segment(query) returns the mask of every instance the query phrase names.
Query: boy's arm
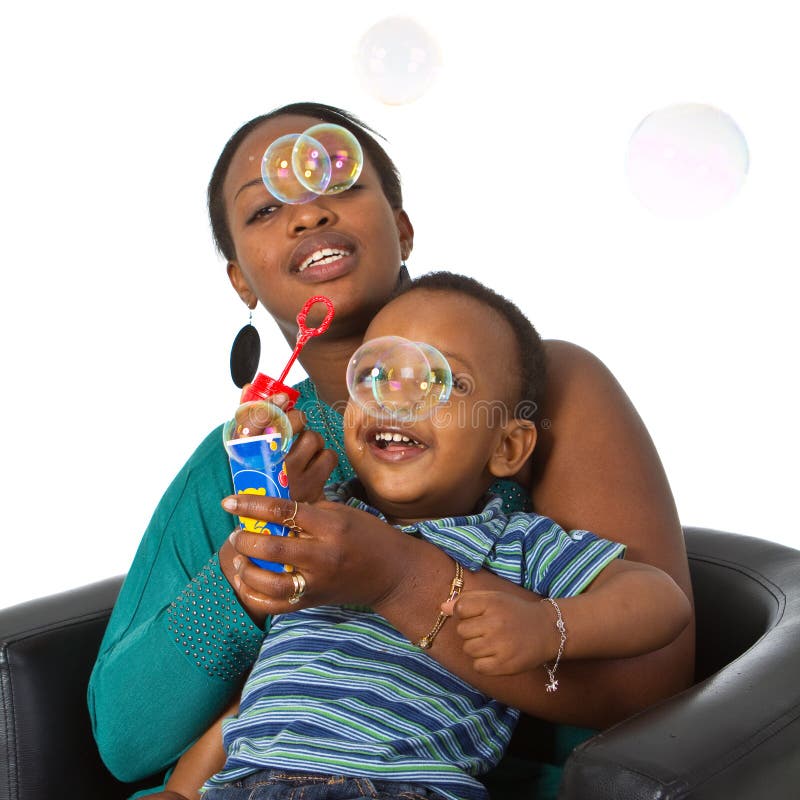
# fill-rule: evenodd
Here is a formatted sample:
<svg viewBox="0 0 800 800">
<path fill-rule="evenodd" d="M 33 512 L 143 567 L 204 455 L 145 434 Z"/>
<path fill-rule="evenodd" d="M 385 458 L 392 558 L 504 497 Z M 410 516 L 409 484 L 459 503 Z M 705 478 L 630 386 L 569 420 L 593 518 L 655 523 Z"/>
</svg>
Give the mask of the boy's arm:
<svg viewBox="0 0 800 800">
<path fill-rule="evenodd" d="M 223 745 L 222 732 L 222 724 L 225 718 L 237 714 L 239 703 L 238 698 L 179 759 L 163 791 L 145 796 L 141 800 L 199 800 L 201 788 L 206 780 L 221 770 L 224 766 L 226 755 Z"/>
<path fill-rule="evenodd" d="M 667 645 L 677 637 L 690 621 L 691 607 L 685 594 L 667 574 L 656 568 L 636 562 L 614 560 L 605 567 L 581 595 L 557 599 L 566 630 L 564 657 L 571 660 L 625 658 L 651 652 Z M 473 591 L 463 593 L 454 607 L 458 635 L 463 639 L 463 651 L 472 658 L 475 671 L 487 675 L 512 675 L 539 668 L 546 662 L 553 663 L 561 642 L 556 612 L 551 603 L 532 593 L 525 594 Z"/>
</svg>

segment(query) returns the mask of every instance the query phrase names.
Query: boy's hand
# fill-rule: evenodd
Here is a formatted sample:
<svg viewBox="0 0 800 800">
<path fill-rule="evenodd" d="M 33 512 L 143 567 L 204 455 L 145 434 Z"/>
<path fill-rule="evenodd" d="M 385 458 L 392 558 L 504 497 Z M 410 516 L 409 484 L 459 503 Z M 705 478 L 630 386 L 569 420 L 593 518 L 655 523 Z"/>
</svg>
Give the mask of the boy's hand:
<svg viewBox="0 0 800 800">
<path fill-rule="evenodd" d="M 295 435 L 295 439 L 285 461 L 292 500 L 311 503 L 324 498 L 323 489 L 338 461 L 337 454 L 333 451 L 325 448 L 325 442 L 319 433 L 305 428 L 306 419 L 303 413 L 295 409 L 287 413 Z"/>
<path fill-rule="evenodd" d="M 531 593 L 527 596 L 490 591 L 464 591 L 455 604 L 454 618 L 458 635 L 463 639 L 463 653 L 473 658 L 473 669 L 481 674 L 494 676 L 518 674 L 539 667 L 558 651 L 559 638 L 553 636 L 556 627 L 540 597 Z"/>
</svg>

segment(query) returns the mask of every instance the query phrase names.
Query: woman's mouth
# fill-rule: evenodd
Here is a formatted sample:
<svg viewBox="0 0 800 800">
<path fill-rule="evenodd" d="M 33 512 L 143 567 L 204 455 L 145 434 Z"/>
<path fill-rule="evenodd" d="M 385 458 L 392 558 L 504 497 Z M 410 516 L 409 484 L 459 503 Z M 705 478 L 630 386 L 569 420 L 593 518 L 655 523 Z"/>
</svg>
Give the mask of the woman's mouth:
<svg viewBox="0 0 800 800">
<path fill-rule="evenodd" d="M 340 259 L 351 255 L 351 251 L 339 248 L 322 248 L 315 251 L 301 262 L 297 268 L 297 272 L 302 273 L 308 268 L 329 265 Z"/>
<path fill-rule="evenodd" d="M 357 262 L 356 245 L 348 236 L 332 230 L 308 235 L 302 238 L 293 251 L 289 260 L 290 271 L 305 282 L 316 283 L 335 279 L 346 274 L 355 268 Z"/>
</svg>

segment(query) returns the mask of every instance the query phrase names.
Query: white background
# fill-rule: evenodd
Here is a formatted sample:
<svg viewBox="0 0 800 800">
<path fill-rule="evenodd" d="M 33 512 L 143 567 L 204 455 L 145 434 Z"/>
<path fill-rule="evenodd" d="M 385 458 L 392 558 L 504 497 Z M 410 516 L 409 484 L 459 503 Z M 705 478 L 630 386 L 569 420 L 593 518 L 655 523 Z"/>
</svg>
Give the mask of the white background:
<svg viewBox="0 0 800 800">
<path fill-rule="evenodd" d="M 799 260 L 800 120 L 797 80 L 800 64 L 792 2 L 709 0 L 574 2 L 362 2 L 89 3 L 17 3 L 3 14 L 0 194 L 2 229 L 3 514 L 0 559 L 0 607 L 124 572 L 162 491 L 202 437 L 231 413 L 239 396 L 228 377 L 228 346 L 247 316 L 211 243 L 204 203 L 207 178 L 227 137 L 246 119 L 289 101 L 314 99 L 349 108 L 383 133 L 404 177 L 406 205 L 417 230 L 411 273 L 446 267 L 472 274 L 518 300 L 545 337 L 573 340 L 596 352 L 612 369 L 645 419 L 667 469 L 684 523 L 728 529 L 800 546 L 794 506 L 798 439 L 795 281 Z M 686 102 L 712 104 L 736 120 L 750 147 L 750 172 L 740 193 L 722 211 L 699 221 L 672 221 L 651 215 L 630 194 L 624 170 L 626 146 L 639 121 L 659 107 Z M 395 13 L 408 14 L 425 26 L 441 47 L 443 66 L 437 82 L 420 100 L 402 107 L 384 106 L 362 89 L 354 68 L 355 46 L 370 24 Z M 262 334 L 266 372 L 281 367 L 290 352 L 262 309 L 255 320 Z M 180 424 L 169 424 L 163 410 L 178 396 L 187 408 Z M 518 171 L 504 166 L 509 147 L 526 155 Z"/>
</svg>

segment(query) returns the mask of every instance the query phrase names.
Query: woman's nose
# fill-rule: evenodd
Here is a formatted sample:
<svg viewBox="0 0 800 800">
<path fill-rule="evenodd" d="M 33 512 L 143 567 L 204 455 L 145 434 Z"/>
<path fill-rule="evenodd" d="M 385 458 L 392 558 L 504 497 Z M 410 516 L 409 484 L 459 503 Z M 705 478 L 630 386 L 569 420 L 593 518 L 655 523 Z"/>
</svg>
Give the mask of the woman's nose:
<svg viewBox="0 0 800 800">
<path fill-rule="evenodd" d="M 335 216 L 329 207 L 319 199 L 294 206 L 292 218 L 290 223 L 291 233 L 298 234 L 308 230 L 324 227 L 335 221 Z"/>
</svg>

